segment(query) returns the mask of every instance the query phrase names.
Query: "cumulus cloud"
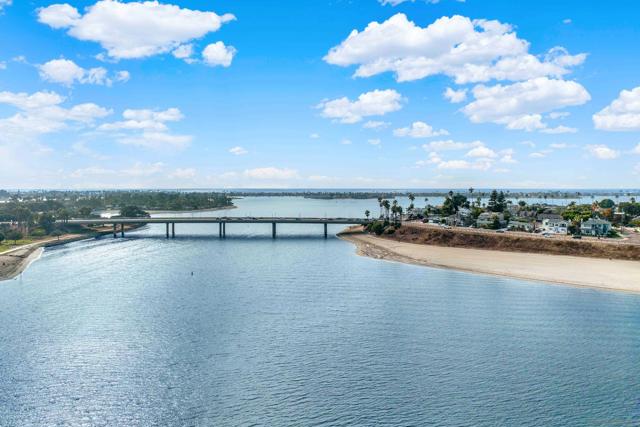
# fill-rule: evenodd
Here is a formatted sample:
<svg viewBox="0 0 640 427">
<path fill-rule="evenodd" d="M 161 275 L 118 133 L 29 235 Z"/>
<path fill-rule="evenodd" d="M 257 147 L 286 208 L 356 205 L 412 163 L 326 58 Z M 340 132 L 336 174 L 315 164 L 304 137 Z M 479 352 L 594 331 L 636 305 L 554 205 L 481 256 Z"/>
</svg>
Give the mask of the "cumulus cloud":
<svg viewBox="0 0 640 427">
<path fill-rule="evenodd" d="M 2 13 L 3 9 L 8 6 L 12 5 L 12 0 L 0 0 L 0 13 Z"/>
<path fill-rule="evenodd" d="M 573 81 L 558 80 L 542 77 L 508 85 L 499 84 L 492 86 L 478 85 L 473 90 L 474 101 L 465 106 L 462 110 L 473 123 L 483 123 L 490 122 L 505 125 L 507 129 L 528 131 L 548 129 L 548 125 L 542 121 L 542 114 L 554 110 L 570 106 L 582 105 L 591 99 L 590 95 L 582 85 Z M 568 129 L 559 129 L 567 132 Z M 553 128 L 550 133 L 554 133 Z"/>
<path fill-rule="evenodd" d="M 170 52 L 185 44 L 203 37 L 209 33 L 218 31 L 223 24 L 235 20 L 234 16 L 230 14 L 219 15 L 213 12 L 199 11 L 168 4 L 163 4 L 157 1 L 136 1 L 124 3 L 117 0 L 101 0 L 86 9 L 84 15 L 69 4 L 54 4 L 38 10 L 38 21 L 55 29 L 66 29 L 70 36 L 80 40 L 99 43 L 111 58 L 118 59 L 142 58 Z"/>
<path fill-rule="evenodd" d="M 422 146 L 424 150 L 437 152 L 446 151 L 451 151 L 469 149 L 484 146 L 484 143 L 480 141 L 475 141 L 467 143 L 465 142 L 459 142 L 451 140 L 440 140 L 436 141 L 433 141 L 429 143 Z"/>
<path fill-rule="evenodd" d="M 497 155 L 495 151 L 485 146 L 479 146 L 474 148 L 467 152 L 466 156 L 468 157 L 479 158 L 493 158 L 497 157 Z"/>
<path fill-rule="evenodd" d="M 284 168 L 270 167 L 261 168 L 249 169 L 244 171 L 244 177 L 260 180 L 282 180 L 295 179 L 299 178 L 298 170 Z"/>
<path fill-rule="evenodd" d="M 109 115 L 111 111 L 92 103 L 77 104 L 71 107 L 62 107 L 65 98 L 54 92 L 37 92 L 32 94 L 7 92 L 0 92 L 0 103 L 11 106 L 18 110 L 14 115 L 0 119 L 0 140 L 26 140 L 36 138 L 41 135 L 57 132 L 73 126 L 79 128 L 93 126 L 94 121 Z"/>
<path fill-rule="evenodd" d="M 635 154 L 636 154 L 640 155 L 640 143 L 639 143 L 632 149 L 632 153 Z"/>
<path fill-rule="evenodd" d="M 40 75 L 43 80 L 68 86 L 72 86 L 74 83 L 104 85 L 111 86 L 114 81 L 119 82 L 125 82 L 129 80 L 130 74 L 126 71 L 120 71 L 110 78 L 107 70 L 102 67 L 98 67 L 89 69 L 85 69 L 79 66 L 73 61 L 65 59 L 55 59 L 38 66 Z"/>
<path fill-rule="evenodd" d="M 370 121 L 365 122 L 362 127 L 366 129 L 370 129 L 379 130 L 387 127 L 391 124 L 389 122 L 381 121 L 374 121 L 370 120 Z"/>
<path fill-rule="evenodd" d="M 203 50 L 202 55 L 204 63 L 210 66 L 216 66 L 229 67 L 237 51 L 233 46 L 225 46 L 224 43 L 220 41 L 209 45 Z"/>
<path fill-rule="evenodd" d="M 434 130 L 433 127 L 424 122 L 419 121 L 415 122 L 409 127 L 400 128 L 393 131 L 394 136 L 400 137 L 423 138 L 433 137 L 437 136 L 448 135 L 448 131 L 442 129 L 438 130 Z"/>
<path fill-rule="evenodd" d="M 475 20 L 462 16 L 442 17 L 426 27 L 419 27 L 400 12 L 382 23 L 370 22 L 363 31 L 353 30 L 343 42 L 332 48 L 324 58 L 327 63 L 345 67 L 356 65 L 355 77 L 368 77 L 386 72 L 394 72 L 398 81 L 411 81 L 439 74 L 450 76 L 459 84 L 497 80 L 526 80 L 543 76 L 560 77 L 570 72 L 571 68 L 584 62 L 586 54 L 571 55 L 562 47 L 552 48 L 542 59 L 529 53 L 529 43 L 525 40 L 518 38 L 511 25 L 492 20 Z"/>
<path fill-rule="evenodd" d="M 640 86 L 630 90 L 622 90 L 617 98 L 609 105 L 597 113 L 593 115 L 594 126 L 598 129 L 608 131 L 640 131 Z"/>
<path fill-rule="evenodd" d="M 170 108 L 165 110 L 137 109 L 128 109 L 123 112 L 122 117 L 124 120 L 102 124 L 96 130 L 107 133 L 112 133 L 119 143 L 155 149 L 164 148 L 171 148 L 182 149 L 187 147 L 193 138 L 189 135 L 177 135 L 169 133 L 169 128 L 168 123 L 181 121 L 184 117 L 179 108 Z"/>
<path fill-rule="evenodd" d="M 443 95 L 449 102 L 454 103 L 459 103 L 464 102 L 467 98 L 467 89 L 465 89 L 455 90 L 449 87 L 448 86 L 443 94 Z"/>
<path fill-rule="evenodd" d="M 344 123 L 352 124 L 361 121 L 364 117 L 373 116 L 379 116 L 402 109 L 403 97 L 394 90 L 389 89 L 387 90 L 376 90 L 364 93 L 359 96 L 357 100 L 352 101 L 345 97 L 332 100 L 326 100 L 317 105 L 317 108 L 322 110 L 322 116 L 328 118 Z"/>
<path fill-rule="evenodd" d="M 619 151 L 612 149 L 606 145 L 600 144 L 595 144 L 593 145 L 587 145 L 585 148 L 591 156 L 595 157 L 602 160 L 611 160 L 616 158 L 620 155 Z"/>
<path fill-rule="evenodd" d="M 368 141 L 367 141 L 370 145 L 379 146 L 381 143 L 382 142 L 381 139 L 376 138 L 374 139 L 368 139 Z"/>
<path fill-rule="evenodd" d="M 248 153 L 248 151 L 244 148 L 240 146 L 235 146 L 237 147 L 233 147 L 227 151 L 229 151 L 229 153 L 236 155 L 244 155 Z"/>
</svg>

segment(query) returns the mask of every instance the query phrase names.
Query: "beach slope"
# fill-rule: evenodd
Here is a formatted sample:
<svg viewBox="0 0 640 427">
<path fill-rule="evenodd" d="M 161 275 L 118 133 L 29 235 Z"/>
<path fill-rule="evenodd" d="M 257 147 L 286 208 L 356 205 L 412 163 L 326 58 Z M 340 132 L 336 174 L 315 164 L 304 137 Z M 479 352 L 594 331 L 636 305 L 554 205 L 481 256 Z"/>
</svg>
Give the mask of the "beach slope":
<svg viewBox="0 0 640 427">
<path fill-rule="evenodd" d="M 634 261 L 532 253 L 513 252 L 438 246 L 401 242 L 361 233 L 348 233 L 340 233 L 340 237 L 356 244 L 358 254 L 374 258 L 435 267 L 448 268 L 477 273 L 585 287 L 640 293 L 640 262 Z"/>
</svg>

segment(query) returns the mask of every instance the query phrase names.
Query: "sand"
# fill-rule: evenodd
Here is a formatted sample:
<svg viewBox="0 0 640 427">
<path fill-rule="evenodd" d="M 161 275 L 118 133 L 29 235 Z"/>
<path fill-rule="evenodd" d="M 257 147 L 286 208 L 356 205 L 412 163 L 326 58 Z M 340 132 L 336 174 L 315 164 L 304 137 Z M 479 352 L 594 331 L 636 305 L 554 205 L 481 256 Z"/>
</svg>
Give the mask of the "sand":
<svg viewBox="0 0 640 427">
<path fill-rule="evenodd" d="M 0 254 L 0 280 L 6 280 L 13 279 L 24 271 L 29 265 L 40 257 L 43 251 L 42 246 L 30 245 Z"/>
<path fill-rule="evenodd" d="M 640 293 L 640 261 L 615 260 L 559 255 L 514 252 L 435 246 L 394 241 L 362 233 L 342 233 L 340 237 L 356 244 L 358 254 L 379 259 L 486 274 L 557 284 Z"/>
</svg>

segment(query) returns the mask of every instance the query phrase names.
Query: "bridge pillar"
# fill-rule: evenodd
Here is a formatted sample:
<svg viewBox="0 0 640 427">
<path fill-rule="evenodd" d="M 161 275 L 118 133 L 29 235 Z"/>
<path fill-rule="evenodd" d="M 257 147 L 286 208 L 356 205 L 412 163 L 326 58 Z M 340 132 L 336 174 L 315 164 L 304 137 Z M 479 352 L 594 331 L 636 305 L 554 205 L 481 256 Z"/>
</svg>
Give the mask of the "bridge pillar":
<svg viewBox="0 0 640 427">
<path fill-rule="evenodd" d="M 117 238 L 117 230 L 115 222 L 113 225 L 113 238 Z"/>
<path fill-rule="evenodd" d="M 272 224 L 272 238 L 276 239 L 276 224 L 274 221 Z"/>
<path fill-rule="evenodd" d="M 172 225 L 172 238 L 175 238 L 175 223 L 170 224 Z"/>
<path fill-rule="evenodd" d="M 121 223 L 121 237 L 123 238 L 125 237 L 124 230 L 124 223 Z"/>
<path fill-rule="evenodd" d="M 324 238 L 327 239 L 328 235 L 328 227 L 327 223 L 324 223 Z"/>
<path fill-rule="evenodd" d="M 169 223 L 166 223 L 166 237 L 168 240 L 169 236 Z"/>
<path fill-rule="evenodd" d="M 219 224 L 219 238 L 222 238 L 222 222 L 217 223 Z"/>
<path fill-rule="evenodd" d="M 222 237 L 225 238 L 226 238 L 226 222 L 223 222 L 222 225 Z"/>
</svg>

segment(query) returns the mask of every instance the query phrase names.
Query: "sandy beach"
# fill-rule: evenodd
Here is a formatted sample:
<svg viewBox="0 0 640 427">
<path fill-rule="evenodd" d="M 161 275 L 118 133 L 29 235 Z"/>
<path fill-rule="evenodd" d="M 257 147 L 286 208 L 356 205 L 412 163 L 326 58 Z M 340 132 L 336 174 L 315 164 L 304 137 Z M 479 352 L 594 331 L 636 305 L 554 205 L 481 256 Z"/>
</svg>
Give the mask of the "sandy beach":
<svg viewBox="0 0 640 427">
<path fill-rule="evenodd" d="M 40 246 L 30 246 L 22 247 L 0 254 L 0 280 L 9 280 L 14 278 L 24 271 L 29 265 L 40 257 L 44 249 Z"/>
<path fill-rule="evenodd" d="M 355 244 L 359 255 L 386 260 L 486 274 L 575 286 L 640 293 L 640 261 L 615 260 L 559 255 L 552 255 L 437 246 L 400 242 L 361 233 L 341 233 L 340 237 Z"/>
</svg>

